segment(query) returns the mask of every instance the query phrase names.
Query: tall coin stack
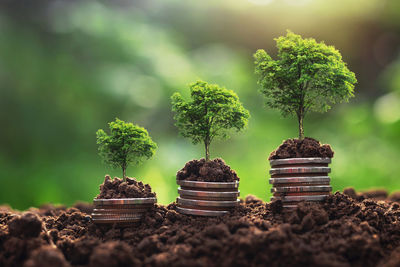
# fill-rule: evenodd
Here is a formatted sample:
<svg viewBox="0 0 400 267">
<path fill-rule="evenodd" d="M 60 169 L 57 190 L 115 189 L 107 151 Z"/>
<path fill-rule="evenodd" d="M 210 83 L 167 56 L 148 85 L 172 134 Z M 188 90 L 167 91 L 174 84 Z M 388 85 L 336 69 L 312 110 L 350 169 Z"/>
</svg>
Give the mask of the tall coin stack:
<svg viewBox="0 0 400 267">
<path fill-rule="evenodd" d="M 139 222 L 142 218 L 145 212 L 153 206 L 157 202 L 157 198 L 126 198 L 124 199 L 94 199 L 94 208 L 92 214 L 92 219 L 94 223 L 103 224 L 110 224 L 115 223 L 119 224 L 132 223 Z"/>
<path fill-rule="evenodd" d="M 229 213 L 229 211 L 237 205 L 239 201 L 237 198 L 241 192 L 238 189 L 239 183 L 238 181 L 232 182 L 205 182 L 193 181 L 177 180 L 177 184 L 181 186 L 178 189 L 179 196 L 177 199 L 177 211 L 183 214 L 201 216 L 220 216 Z"/>
<path fill-rule="evenodd" d="M 300 201 L 312 201 L 316 202 L 324 200 L 329 195 L 332 190 L 330 183 L 330 178 L 328 174 L 331 170 L 328 164 L 332 162 L 330 158 L 290 158 L 288 159 L 278 159 L 270 160 L 271 167 L 270 172 L 271 177 L 269 181 L 272 186 L 271 192 L 273 193 L 271 200 L 281 200 L 284 208 L 295 208 Z"/>
</svg>

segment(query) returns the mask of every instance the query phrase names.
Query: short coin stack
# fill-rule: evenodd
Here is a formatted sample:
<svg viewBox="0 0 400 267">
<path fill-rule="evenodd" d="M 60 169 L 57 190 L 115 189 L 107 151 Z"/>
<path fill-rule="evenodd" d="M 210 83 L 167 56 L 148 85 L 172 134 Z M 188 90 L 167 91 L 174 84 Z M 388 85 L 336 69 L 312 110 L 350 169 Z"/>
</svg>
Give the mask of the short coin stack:
<svg viewBox="0 0 400 267">
<path fill-rule="evenodd" d="M 330 158 L 290 158 L 288 159 L 280 159 L 270 160 L 271 169 L 270 172 L 271 177 L 270 182 L 274 187 L 270 190 L 273 194 L 271 200 L 282 200 L 284 208 L 295 208 L 300 201 L 322 201 L 329 195 L 332 190 L 330 183 L 330 178 L 328 174 L 331 170 L 327 165 L 332 162 Z"/>
<path fill-rule="evenodd" d="M 94 199 L 94 208 L 92 214 L 92 219 L 94 223 L 103 224 L 110 224 L 115 223 L 119 224 L 139 222 L 142 218 L 145 212 L 150 208 L 157 202 L 157 198 L 124 198 L 120 199 Z"/>
<path fill-rule="evenodd" d="M 237 198 L 240 193 L 238 189 L 239 183 L 238 181 L 232 182 L 205 182 L 193 181 L 177 180 L 177 184 L 181 186 L 177 189 L 180 196 L 177 199 L 177 211 L 183 214 L 202 216 L 220 216 L 229 213 L 229 211 L 237 205 L 239 201 Z"/>
</svg>

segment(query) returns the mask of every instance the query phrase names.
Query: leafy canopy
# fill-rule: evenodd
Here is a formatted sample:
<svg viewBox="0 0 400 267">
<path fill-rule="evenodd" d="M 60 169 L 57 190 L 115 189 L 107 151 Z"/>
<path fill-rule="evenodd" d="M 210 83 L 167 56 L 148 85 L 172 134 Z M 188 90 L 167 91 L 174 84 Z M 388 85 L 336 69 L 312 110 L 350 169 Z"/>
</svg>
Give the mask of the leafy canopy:
<svg viewBox="0 0 400 267">
<path fill-rule="evenodd" d="M 117 118 L 116 120 L 109 123 L 110 136 L 101 129 L 98 130 L 96 134 L 99 153 L 105 162 L 113 167 L 118 167 L 123 169 L 123 179 L 126 180 L 126 168 L 131 164 L 137 165 L 145 159 L 151 158 L 155 153 L 157 146 L 152 140 L 147 131 L 147 130 L 131 123 L 127 123 Z"/>
<path fill-rule="evenodd" d="M 189 85 L 191 97 L 191 101 L 187 101 L 178 93 L 173 94 L 172 98 L 172 110 L 176 113 L 174 118 L 182 136 L 190 138 L 194 144 L 204 142 L 206 153 L 206 159 L 209 160 L 209 146 L 212 140 L 218 137 L 224 139 L 229 138 L 228 132 L 231 128 L 239 131 L 243 129 L 247 126 L 249 113 L 241 104 L 237 95 L 232 91 L 215 84 L 210 84 L 204 81 L 198 81 Z"/>
<path fill-rule="evenodd" d="M 357 81 L 354 73 L 347 68 L 346 63 L 342 61 L 342 57 L 339 51 L 332 46 L 329 46 L 322 42 L 318 44 L 315 39 L 309 38 L 303 39 L 301 36 L 288 31 L 286 36 L 282 36 L 275 39 L 278 50 L 278 59 L 274 60 L 265 51 L 261 49 L 256 52 L 254 56 L 256 65 L 255 70 L 259 77 L 258 83 L 262 86 L 261 92 L 266 98 L 266 104 L 270 107 L 280 110 L 283 116 L 293 115 L 297 115 L 302 128 L 302 120 L 307 112 L 311 111 L 320 112 L 325 112 L 330 109 L 332 104 L 345 101 L 354 96 L 354 85 Z"/>
</svg>

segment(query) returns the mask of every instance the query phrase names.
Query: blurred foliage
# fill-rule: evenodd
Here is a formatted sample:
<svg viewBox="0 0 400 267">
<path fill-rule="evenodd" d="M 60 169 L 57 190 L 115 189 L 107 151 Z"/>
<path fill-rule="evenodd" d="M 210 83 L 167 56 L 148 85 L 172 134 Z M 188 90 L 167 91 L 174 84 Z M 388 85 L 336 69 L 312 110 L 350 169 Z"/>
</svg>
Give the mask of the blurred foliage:
<svg viewBox="0 0 400 267">
<path fill-rule="evenodd" d="M 22 209 L 48 202 L 70 204 L 78 200 L 90 201 L 98 192 L 98 186 L 103 180 L 106 173 L 120 176 L 120 171 L 103 165 L 97 153 L 95 132 L 116 117 L 146 127 L 159 147 L 155 158 L 138 167 L 128 169 L 128 175 L 139 177 L 153 187 L 161 203 L 169 203 L 177 197 L 176 173 L 188 161 L 202 156 L 203 147 L 178 136 L 178 130 L 174 127 L 169 98 L 175 90 L 188 96 L 187 83 L 200 78 L 233 89 L 251 114 L 248 130 L 242 134 L 233 136 L 229 142 L 216 142 L 212 152 L 214 157 L 221 157 L 239 173 L 241 195 L 252 194 L 266 200 L 270 198 L 267 156 L 285 139 L 297 135 L 296 119 L 282 119 L 277 112 L 264 108 L 254 73 L 252 54 L 260 47 L 275 57 L 276 53 L 273 38 L 282 35 L 289 29 L 304 36 L 331 44 L 341 51 L 343 58 L 358 78 L 354 99 L 348 104 L 339 106 L 325 114 L 311 114 L 305 119 L 306 134 L 332 146 L 336 153 L 332 165 L 332 185 L 336 191 L 351 185 L 360 190 L 376 187 L 399 191 L 400 155 L 400 25 L 399 21 L 400 7 L 397 0 L 285 0 L 195 1 L 161 0 L 74 1 L 60 0 L 16 1 L 2 0 L 0 4 L 0 117 L 2 127 L 0 133 L 0 202 Z"/>
</svg>

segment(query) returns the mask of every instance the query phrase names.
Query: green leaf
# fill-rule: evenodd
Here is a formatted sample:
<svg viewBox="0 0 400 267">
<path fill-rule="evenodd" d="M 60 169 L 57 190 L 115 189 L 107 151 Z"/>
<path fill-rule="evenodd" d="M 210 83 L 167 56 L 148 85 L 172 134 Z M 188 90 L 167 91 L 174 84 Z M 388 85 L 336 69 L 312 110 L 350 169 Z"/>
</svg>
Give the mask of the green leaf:
<svg viewBox="0 0 400 267">
<path fill-rule="evenodd" d="M 190 138 L 194 144 L 204 142 L 206 147 L 216 138 L 229 138 L 228 131 L 232 129 L 239 131 L 246 128 L 250 115 L 240 102 L 238 96 L 231 90 L 221 87 L 216 84 L 210 84 L 200 80 L 189 85 L 191 96 L 191 100 L 185 101 L 179 93 L 173 94 L 171 98 L 172 104 L 172 109 L 175 113 L 174 119 L 176 120 L 176 125 L 179 129 L 182 136 Z"/>
<path fill-rule="evenodd" d="M 306 113 L 310 111 L 319 112 L 326 112 L 334 104 L 345 101 L 354 96 L 354 86 L 357 82 L 355 74 L 348 69 L 346 64 L 342 59 L 340 52 L 333 47 L 325 44 L 323 42 L 319 43 L 314 39 L 310 38 L 303 39 L 301 36 L 288 31 L 286 36 L 282 36 L 275 39 L 278 50 L 277 60 L 273 60 L 263 49 L 259 50 L 254 54 L 255 64 L 255 73 L 259 75 L 258 83 L 260 84 L 261 88 L 260 92 L 265 96 L 267 106 L 271 108 L 280 110 L 282 116 L 295 115 L 299 118 L 303 119 Z"/>
<path fill-rule="evenodd" d="M 125 169 L 132 164 L 136 165 L 141 163 L 143 160 L 151 158 L 155 153 L 157 147 L 156 143 L 153 142 L 146 129 L 131 123 L 127 123 L 116 118 L 116 120 L 109 123 L 110 134 L 105 133 L 102 129 L 99 129 L 96 134 L 99 154 L 102 158 L 104 162 L 114 167 Z"/>
</svg>

